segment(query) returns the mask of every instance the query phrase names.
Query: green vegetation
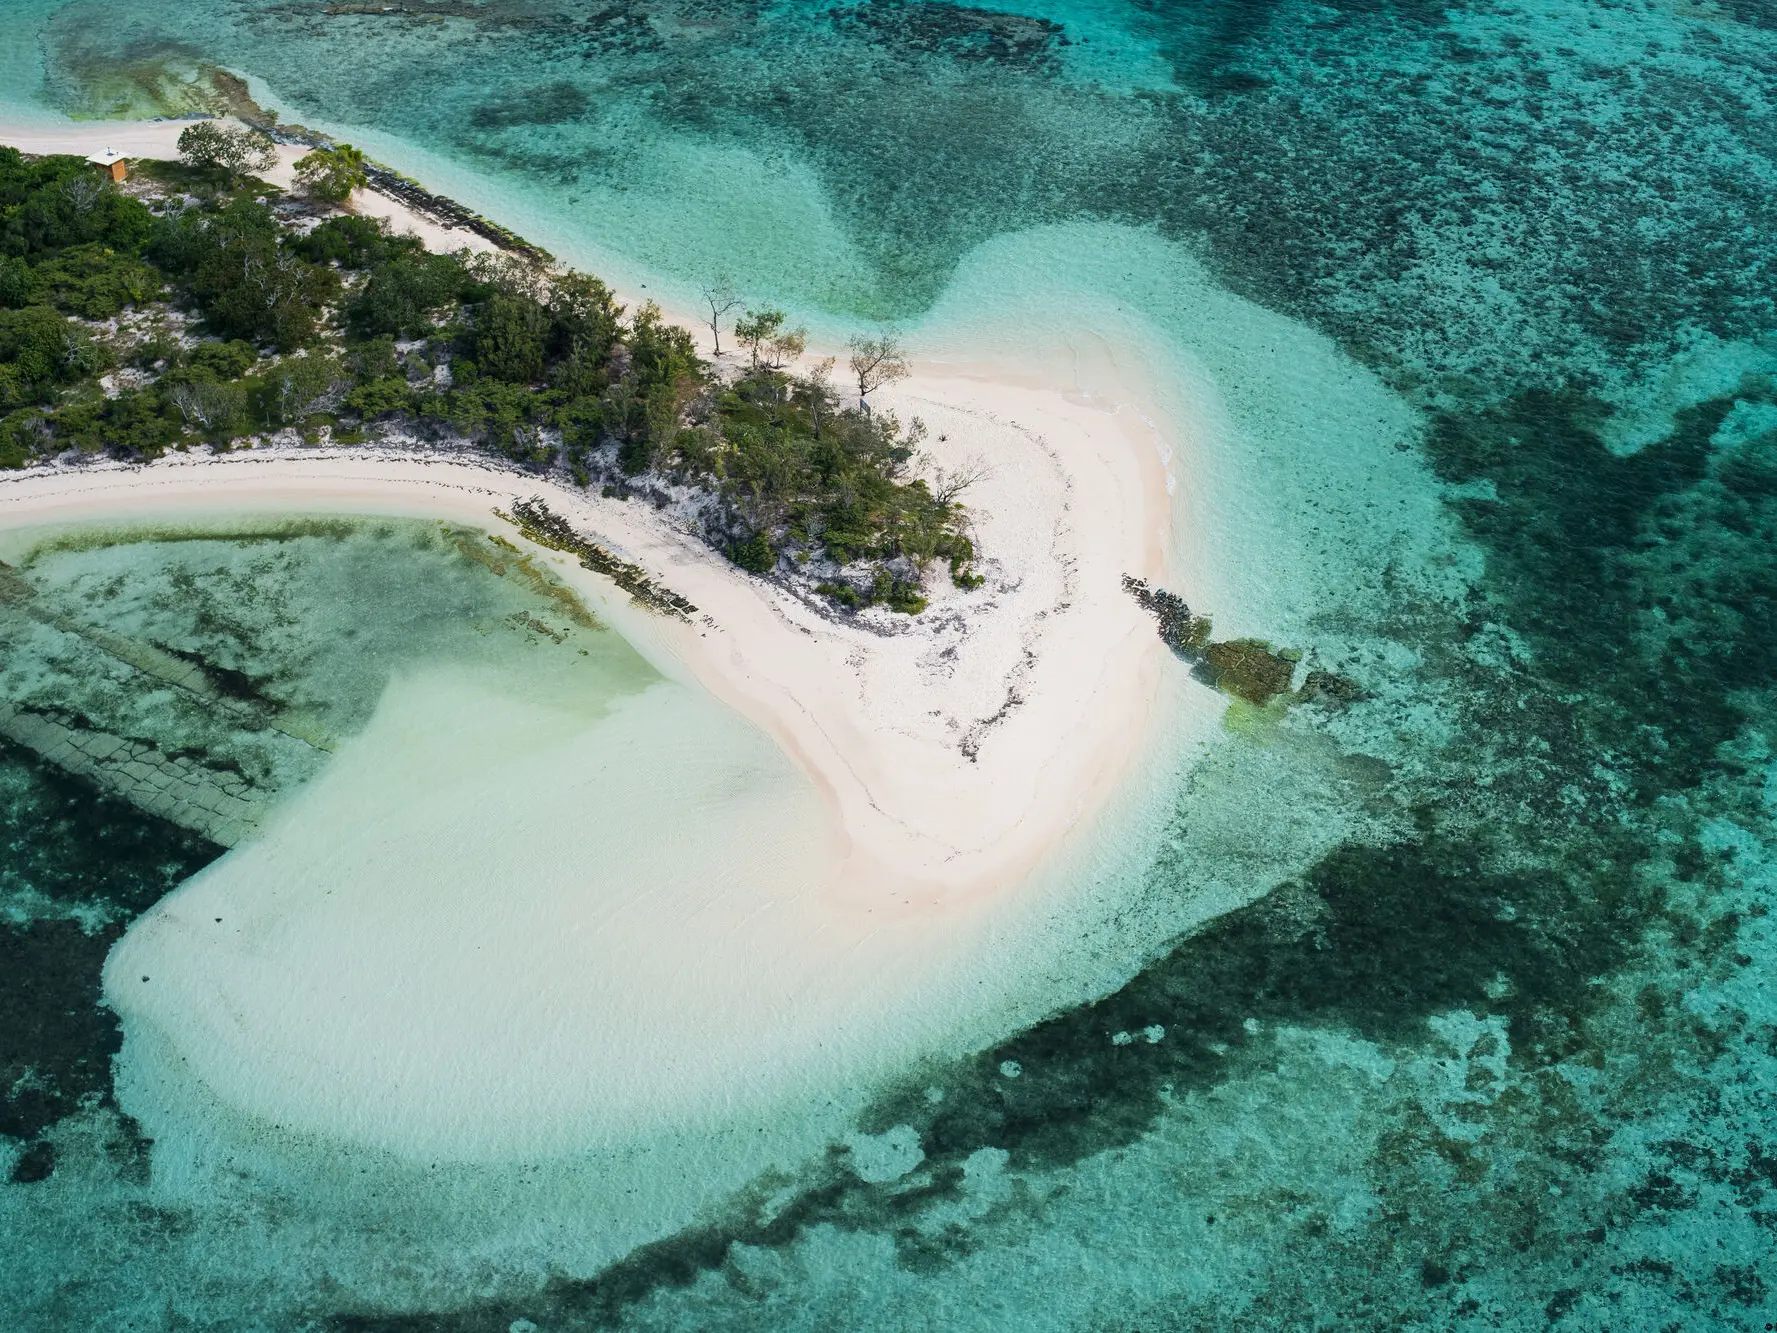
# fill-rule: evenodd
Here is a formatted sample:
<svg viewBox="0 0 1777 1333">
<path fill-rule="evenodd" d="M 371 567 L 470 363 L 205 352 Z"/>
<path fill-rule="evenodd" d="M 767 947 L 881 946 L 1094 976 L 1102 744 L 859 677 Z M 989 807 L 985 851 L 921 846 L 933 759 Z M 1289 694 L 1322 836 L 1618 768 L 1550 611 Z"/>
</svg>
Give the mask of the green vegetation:
<svg viewBox="0 0 1777 1333">
<path fill-rule="evenodd" d="M 925 481 L 909 476 L 924 427 L 903 428 L 892 414 L 874 416 L 860 408 L 845 408 L 821 376 L 793 377 L 762 364 L 714 395 L 706 424 L 677 433 L 662 462 L 666 468 L 719 493 L 741 528 L 727 546 L 732 560 L 744 568 L 764 573 L 786 556 L 798 563 L 864 567 L 858 577 L 833 576 L 819 588 L 845 608 L 878 604 L 913 614 L 924 607 L 916 587 L 932 561 L 946 559 L 961 585 L 975 552 L 963 528 L 964 513 L 954 499 L 935 496 Z"/>
<path fill-rule="evenodd" d="M 801 356 L 806 346 L 806 330 L 801 328 L 787 329 L 787 315 L 779 310 L 749 311 L 734 326 L 734 336 L 749 352 L 754 370 L 762 366 L 774 369 L 780 369 Z M 717 327 L 718 321 L 712 320 L 712 328 Z"/>
<path fill-rule="evenodd" d="M 276 161 L 275 144 L 269 135 L 259 130 L 236 128 L 210 121 L 200 121 L 183 130 L 176 145 L 182 161 L 190 168 L 214 173 L 229 181 L 270 168 Z"/>
<path fill-rule="evenodd" d="M 651 304 L 626 312 L 601 280 L 504 255 L 437 255 L 361 216 L 326 216 L 244 173 L 266 161 L 265 137 L 202 121 L 181 135 L 182 163 L 143 163 L 127 194 L 75 157 L 31 159 L 0 149 L 0 465 L 16 467 L 70 450 L 140 461 L 199 444 L 231 449 L 286 430 L 343 445 L 397 432 L 402 438 L 466 439 L 527 470 L 564 472 L 575 484 L 674 505 L 739 567 L 762 576 L 781 572 L 849 611 L 875 605 L 914 615 L 926 606 L 921 584 L 931 563 L 945 560 L 958 588 L 980 586 L 956 485 L 913 476 L 923 427 L 843 402 L 824 374 L 792 374 L 807 337 L 778 310 L 749 310 L 733 331 L 751 356 L 740 374 L 721 374 L 699 360 L 692 338 Z M 630 568 L 561 530 L 540 506 L 521 523 L 624 583 Z M 309 155 L 308 194 L 321 198 L 365 163 L 343 145 Z M 900 372 L 899 352 L 887 338 L 865 348 L 876 360 L 853 371 L 867 388 Z"/>
<path fill-rule="evenodd" d="M 295 165 L 297 181 L 308 197 L 325 202 L 337 203 L 345 201 L 353 191 L 365 185 L 367 161 L 363 152 L 348 144 L 338 144 L 328 148 L 319 148 L 299 159 Z"/>
<path fill-rule="evenodd" d="M 242 195 L 215 209 L 185 209 L 162 220 L 149 255 L 195 303 L 210 331 L 221 337 L 247 339 L 286 354 L 315 340 L 325 307 L 339 292 L 339 280 L 332 270 L 303 260 L 284 240 L 283 231 L 270 207 Z"/>
</svg>

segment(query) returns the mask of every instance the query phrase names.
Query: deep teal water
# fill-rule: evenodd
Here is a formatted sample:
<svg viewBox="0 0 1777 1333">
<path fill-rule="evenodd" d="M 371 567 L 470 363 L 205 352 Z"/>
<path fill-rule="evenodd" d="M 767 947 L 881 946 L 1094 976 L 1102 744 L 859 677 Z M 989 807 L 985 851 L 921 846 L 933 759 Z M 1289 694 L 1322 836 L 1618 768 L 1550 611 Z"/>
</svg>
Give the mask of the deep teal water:
<svg viewBox="0 0 1777 1333">
<path fill-rule="evenodd" d="M 427 1297 L 382 1302 L 329 1271 L 322 1246 L 274 1278 L 292 1233 L 271 1203 L 229 1233 L 214 1213 L 156 1200 L 151 1157 L 104 1101 L 102 1021 L 75 1097 L 27 1101 L 21 1072 L 47 1057 L 8 1053 L 10 1153 L 53 1142 L 57 1158 L 18 1156 L 3 1208 L 34 1278 L 9 1287 L 19 1327 L 94 1327 L 123 1310 L 140 1328 L 1059 1328 L 1104 1330 L 1352 1328 L 1766 1329 L 1777 1317 L 1777 1013 L 1770 998 L 1777 586 L 1777 19 L 1767 3 L 1163 3 L 1017 7 L 412 0 L 372 14 L 336 4 L 77 2 L 17 4 L 0 25 L 19 95 L 70 112 L 102 111 L 141 62 L 218 63 L 261 79 L 289 117 L 349 128 L 383 152 L 431 153 L 453 188 L 559 249 L 577 238 L 670 285 L 718 272 L 820 319 L 918 318 L 978 244 L 1038 224 L 1095 220 L 1136 228 L 1199 255 L 1223 286 L 1328 336 L 1408 403 L 1446 515 L 1484 557 L 1452 590 L 1405 566 L 1375 571 L 1382 594 L 1303 612 L 1365 698 L 1300 710 L 1282 738 L 1233 740 L 1191 791 L 1131 900 L 1156 905 L 1197 892 L 1214 783 L 1322 764 L 1354 822 L 1341 844 L 1286 876 L 1239 856 L 1252 824 L 1215 834 L 1257 901 L 1125 967 L 1126 984 L 955 1065 L 911 1071 L 860 1130 L 913 1128 L 924 1159 L 892 1182 L 863 1180 L 842 1152 L 594 1275 L 552 1267 L 432 1273 Z M 6 891 L 66 902 L 57 837 L 83 848 L 102 914 L 22 910 L 5 943 L 54 980 L 6 993 L 12 1033 L 80 989 L 104 930 L 204 858 L 206 847 L 9 759 Z M 111 1284 L 94 1256 L 133 1255 Z"/>
</svg>

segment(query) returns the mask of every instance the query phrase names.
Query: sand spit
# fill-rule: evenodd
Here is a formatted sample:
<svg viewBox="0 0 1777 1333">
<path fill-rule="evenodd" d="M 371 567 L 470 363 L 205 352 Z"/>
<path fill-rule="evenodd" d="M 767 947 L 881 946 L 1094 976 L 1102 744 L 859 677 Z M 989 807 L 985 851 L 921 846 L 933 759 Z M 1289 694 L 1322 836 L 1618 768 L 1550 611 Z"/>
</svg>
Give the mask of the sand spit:
<svg viewBox="0 0 1777 1333">
<path fill-rule="evenodd" d="M 1212 727 L 1221 699 L 1180 677 L 1122 577 L 1170 583 L 1175 504 L 1164 462 L 1176 447 L 1121 381 L 1094 374 L 1090 399 L 1072 362 L 976 363 L 923 363 L 873 404 L 926 422 L 926 468 L 969 466 L 983 475 L 966 496 L 986 585 L 964 592 L 934 569 L 928 609 L 913 619 L 876 609 L 851 618 L 737 570 L 664 511 L 556 485 L 458 448 L 264 446 L 220 456 L 174 454 L 145 467 L 100 463 L 0 475 L 0 528 L 269 512 L 344 512 L 462 520 L 523 541 L 495 512 L 537 495 L 583 534 L 699 608 L 689 621 L 650 613 L 566 555 L 534 549 L 693 701 L 768 736 L 808 799 L 767 775 L 751 821 L 703 798 L 698 761 L 670 706 L 566 744 L 538 729 L 526 764 L 508 764 L 462 712 L 498 711 L 454 681 L 391 689 L 381 720 L 251 840 L 140 921 L 114 955 L 107 985 L 129 1033 L 119 1094 L 159 1139 L 227 1113 L 390 1153 L 487 1162 L 637 1142 L 637 1134 L 755 1117 L 794 1089 L 821 1089 L 818 1114 L 769 1155 L 787 1163 L 834 1133 L 874 1079 L 935 1044 L 983 1039 L 1017 1011 L 1073 932 L 1051 928 L 1061 867 L 1097 857 L 1123 792 L 1140 801 L 1139 768 L 1179 741 L 1179 708 Z M 171 157 L 181 123 L 7 132 L 0 138 L 35 152 L 117 150 Z M 375 805 L 401 777 L 369 750 L 385 742 L 420 764 L 498 768 L 506 782 Z M 631 809 L 605 782 L 619 741 L 682 767 L 644 773 L 659 799 Z M 539 849 L 515 903 L 505 862 L 461 840 L 505 819 Z M 442 231 L 391 200 L 354 201 L 439 250 L 487 242 Z M 612 840 L 664 809 L 677 823 L 652 856 L 611 859 Z M 705 727 L 731 773 L 769 773 L 714 719 Z M 442 707 L 461 738 L 436 750 L 415 717 Z M 763 1140 L 727 1163 L 734 1184 L 762 1166 Z M 695 1197 L 719 1192 L 706 1149 L 697 1156 Z M 242 942 L 209 931 L 216 916 L 256 923 Z M 552 794 L 500 805 L 528 772 Z M 333 889 L 363 889 L 347 920 Z M 699 829 L 725 856 L 694 854 Z M 139 974 L 182 980 L 143 988 Z M 287 181 L 292 150 L 271 179 Z"/>
<path fill-rule="evenodd" d="M 1058 393 L 980 382 L 952 369 L 916 375 L 884 398 L 929 423 L 937 463 L 983 462 L 989 474 L 969 495 L 987 586 L 965 593 L 934 573 L 932 606 L 916 619 L 880 612 L 840 617 L 742 573 L 648 505 L 595 497 L 469 461 L 378 448 L 264 448 L 218 457 L 174 457 L 146 467 L 97 466 L 40 470 L 0 479 L 0 525 L 16 526 L 218 512 L 341 511 L 446 517 L 473 522 L 523 540 L 493 512 L 538 493 L 580 530 L 646 570 L 701 609 L 691 624 L 637 612 L 614 586 L 555 552 L 539 553 L 602 603 L 627 637 L 670 675 L 696 683 L 752 720 L 797 760 L 826 795 L 848 851 L 843 890 L 885 903 L 931 903 L 1020 876 L 1074 825 L 1100 808 L 1152 724 L 1164 653 L 1151 625 L 1120 587 L 1125 571 L 1164 581 L 1168 518 L 1157 454 L 1124 425 L 1139 418 L 1072 403 Z"/>
<path fill-rule="evenodd" d="M 1120 588 L 1124 573 L 1165 582 L 1173 519 L 1162 461 L 1171 451 L 1150 419 L 1115 396 L 1088 403 L 1051 386 L 1071 383 L 1073 366 L 1021 366 L 1015 383 L 985 366 L 932 363 L 878 397 L 878 405 L 927 422 L 929 465 L 986 472 L 967 496 L 989 584 L 972 594 L 949 588 L 936 573 L 932 606 L 916 619 L 876 611 L 849 623 L 747 576 L 643 506 L 596 499 L 486 467 L 365 450 L 294 450 L 215 459 L 176 457 L 142 470 L 87 469 L 11 478 L 0 492 L 0 523 L 49 522 L 203 506 L 427 513 L 496 524 L 491 511 L 534 493 L 705 611 L 694 630 L 627 616 L 625 635 L 753 720 L 800 762 L 831 800 L 849 852 L 846 883 L 878 899 L 926 903 L 1027 872 L 1068 828 L 1102 806 L 1150 724 L 1164 655 L 1150 624 Z M 0 128 L 0 139 L 30 153 L 116 151 L 171 159 L 186 121 Z M 481 236 L 440 228 L 397 201 L 360 190 L 351 206 L 441 250 L 491 247 Z M 288 187 L 299 148 L 282 144 L 270 182 Z M 685 312 L 669 311 L 709 355 L 707 329 Z M 571 579 L 584 573 L 552 554 Z"/>
</svg>

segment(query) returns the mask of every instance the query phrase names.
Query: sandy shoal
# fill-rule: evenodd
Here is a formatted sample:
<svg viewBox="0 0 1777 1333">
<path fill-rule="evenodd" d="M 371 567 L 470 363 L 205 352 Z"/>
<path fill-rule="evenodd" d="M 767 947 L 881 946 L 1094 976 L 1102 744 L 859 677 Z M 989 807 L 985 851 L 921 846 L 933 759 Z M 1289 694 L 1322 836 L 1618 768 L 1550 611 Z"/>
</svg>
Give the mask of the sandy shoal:
<svg viewBox="0 0 1777 1333">
<path fill-rule="evenodd" d="M 826 797 L 846 848 L 842 890 L 884 902 L 929 903 L 1017 879 L 1073 828 L 1101 808 L 1154 725 L 1163 650 L 1151 625 L 1120 586 L 1123 573 L 1163 579 L 1168 529 L 1165 482 L 1133 416 L 1071 402 L 1060 393 L 994 384 L 953 367 L 917 374 L 882 398 L 925 419 L 949 461 L 982 460 L 991 472 L 969 495 L 987 586 L 966 594 L 934 572 L 931 607 L 913 620 L 877 612 L 856 623 L 822 614 L 764 581 L 747 576 L 644 504 L 603 499 L 485 466 L 369 449 L 253 450 L 215 458 L 176 456 L 147 467 L 47 470 L 0 479 L 0 524 L 10 527 L 253 510 L 341 511 L 457 518 L 514 535 L 492 513 L 537 493 L 581 530 L 648 571 L 700 608 L 691 624 L 637 612 L 613 586 L 555 552 L 541 554 L 602 605 L 629 639 L 670 675 L 697 683 L 753 721 L 795 758 Z"/>
<path fill-rule="evenodd" d="M 935 573 L 930 608 L 915 620 L 875 613 L 869 628 L 844 624 L 748 576 L 641 505 L 599 499 L 484 467 L 346 450 L 171 459 L 144 469 L 59 472 L 8 479 L 0 491 L 0 522 L 12 525 L 211 506 L 423 513 L 493 523 L 491 509 L 539 492 L 591 534 L 662 579 L 703 611 L 695 627 L 619 613 L 626 637 L 752 719 L 796 758 L 828 797 L 847 849 L 846 885 L 907 903 L 932 902 L 966 888 L 1002 884 L 1029 871 L 1066 832 L 1101 808 L 1152 728 L 1164 653 L 1153 627 L 1121 587 L 1124 574 L 1166 581 L 1173 525 L 1164 460 L 1175 446 L 1138 404 L 1139 386 L 1118 383 L 1100 366 L 1088 401 L 1077 364 L 1057 364 L 915 363 L 912 377 L 876 395 L 876 407 L 925 421 L 932 466 L 984 465 L 987 476 L 965 495 L 989 585 L 966 595 Z M 186 121 L 0 128 L 0 140 L 30 152 L 121 152 L 172 158 Z M 352 207 L 440 250 L 490 247 L 478 235 L 440 228 L 397 201 L 360 190 Z M 283 145 L 269 181 L 288 188 L 299 148 Z M 709 355 L 708 333 L 686 312 L 669 311 Z M 553 556 L 569 579 L 590 578 Z"/>
<path fill-rule="evenodd" d="M 1046 969 L 1008 941 L 1058 913 L 1056 867 L 1090 857 L 1164 744 L 1175 744 L 1182 705 L 1213 726 L 1217 696 L 1180 682 L 1151 621 L 1122 588 L 1125 574 L 1172 584 L 1175 511 L 1167 465 L 1186 436 L 1142 406 L 1153 399 L 1116 364 L 955 358 L 914 364 L 911 377 L 873 396 L 873 407 L 926 423 L 926 469 L 974 466 L 983 476 L 965 495 L 986 586 L 964 592 L 936 568 L 926 582 L 931 606 L 914 619 L 877 611 L 845 618 L 744 573 L 649 504 L 611 499 L 486 465 L 471 454 L 372 447 L 261 447 L 220 456 L 173 455 L 143 467 L 102 464 L 0 475 L 0 528 L 264 512 L 339 512 L 458 519 L 522 540 L 492 512 L 538 494 L 577 528 L 698 606 L 688 623 L 640 611 L 613 584 L 558 553 L 538 551 L 666 675 L 711 695 L 768 735 L 814 784 L 834 854 L 816 892 L 794 897 L 770 932 L 727 969 L 681 958 L 702 1010 L 733 1015 L 683 1087 L 680 1105 L 713 1104 L 730 1095 L 721 1071 L 749 1062 L 764 1033 L 791 1030 L 790 1008 L 761 1011 L 749 965 L 812 979 L 793 996 L 798 1015 L 846 1014 L 857 1043 L 886 1055 L 909 1045 L 913 1015 L 954 994 L 916 1024 L 935 1039 L 966 1006 L 985 1011 L 1016 975 Z M 528 1102 L 463 1088 L 449 1124 L 399 1090 L 361 1141 L 516 1145 Z M 0 125 L 0 139 L 36 151 L 120 150 L 170 156 L 180 123 L 10 134 Z M 654 1017 L 623 1028 L 591 1019 L 571 1035 L 583 1061 L 602 1070 L 647 1069 Z M 274 1016 L 263 1029 L 229 1038 L 266 1068 L 238 1083 L 263 1090 L 307 1019 Z M 463 1069 L 524 1035 L 479 1020 L 428 1050 L 439 1068 Z M 180 1068 L 179 1036 L 200 1030 L 188 1016 L 168 1016 L 166 1058 L 144 1056 L 160 1040 L 139 1017 L 125 1022 L 137 1072 Z M 666 924 L 626 935 L 612 962 L 626 976 L 651 949 L 677 956 L 690 946 Z M 443 250 L 465 241 L 371 195 L 355 202 Z M 823 1076 L 840 1109 L 880 1063 L 850 1051 Z M 308 1089 L 292 1086 L 253 1113 L 284 1124 L 303 1123 Z M 131 932 L 137 943 L 172 930 L 177 913 L 159 909 Z M 378 1076 L 343 1064 L 306 1082 Z M 309 1129 L 338 1128 L 333 1111 L 314 1111 Z M 834 1038 L 808 1020 L 808 1052 Z M 562 1126 L 591 1122 L 569 1107 L 555 1116 Z M 135 1092 L 134 1115 L 163 1095 Z M 776 1052 L 770 1064 L 788 1069 L 795 1053 Z M 504 957 L 525 961 L 522 939 Z"/>
</svg>

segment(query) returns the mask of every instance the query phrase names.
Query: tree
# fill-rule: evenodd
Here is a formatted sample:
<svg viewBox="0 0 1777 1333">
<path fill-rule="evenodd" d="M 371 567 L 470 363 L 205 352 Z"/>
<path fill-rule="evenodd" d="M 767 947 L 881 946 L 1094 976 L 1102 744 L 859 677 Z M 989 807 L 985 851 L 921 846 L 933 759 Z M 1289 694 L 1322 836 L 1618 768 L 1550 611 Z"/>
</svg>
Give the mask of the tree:
<svg viewBox="0 0 1777 1333">
<path fill-rule="evenodd" d="M 932 489 L 933 498 L 941 505 L 951 505 L 964 493 L 978 483 L 987 479 L 993 474 L 993 469 L 981 455 L 975 454 L 965 459 L 952 469 L 935 468 Z"/>
<path fill-rule="evenodd" d="M 472 348 L 475 362 L 480 374 L 516 384 L 530 384 L 543 378 L 550 320 L 546 308 L 529 296 L 496 292 L 476 309 Z"/>
<path fill-rule="evenodd" d="M 391 335 L 405 338 L 427 336 L 433 329 L 433 312 L 456 298 L 467 282 L 461 262 L 455 256 L 407 252 L 377 264 L 347 309 L 347 319 L 355 332 L 368 336 Z"/>
<path fill-rule="evenodd" d="M 722 319 L 741 304 L 741 299 L 735 291 L 729 278 L 723 275 L 712 282 L 701 283 L 702 296 L 710 311 L 709 325 L 711 329 L 715 355 L 719 357 L 723 354 L 720 345 L 720 324 Z"/>
<path fill-rule="evenodd" d="M 782 311 L 768 309 L 760 311 L 748 310 L 743 318 L 734 324 L 734 336 L 749 352 L 754 369 L 760 366 L 762 349 L 781 329 L 787 317 Z"/>
<path fill-rule="evenodd" d="M 83 175 L 71 178 L 63 183 L 62 190 L 73 212 L 83 217 L 91 213 L 102 197 L 104 186 L 95 175 Z"/>
<path fill-rule="evenodd" d="M 212 380 L 195 380 L 191 382 L 170 386 L 168 399 L 188 425 L 210 435 L 221 435 L 241 423 L 246 405 L 245 391 L 237 384 L 216 382 Z"/>
<path fill-rule="evenodd" d="M 597 368 L 608 358 L 621 333 L 620 319 L 624 312 L 607 286 L 597 278 L 571 271 L 554 277 L 547 287 L 545 302 L 552 322 L 550 341 L 553 356 L 579 357 L 584 367 Z"/>
<path fill-rule="evenodd" d="M 806 348 L 807 332 L 805 328 L 799 328 L 783 331 L 767 343 L 768 363 L 773 369 L 780 369 L 801 356 Z"/>
<path fill-rule="evenodd" d="M 762 366 L 778 370 L 804 353 L 807 334 L 806 328 L 785 328 L 787 317 L 783 311 L 769 309 L 760 311 L 748 310 L 745 318 L 736 322 L 734 328 L 735 337 L 749 349 L 752 365 L 756 369 Z"/>
<path fill-rule="evenodd" d="M 367 159 L 361 151 L 348 144 L 340 143 L 331 148 L 317 149 L 298 160 L 295 165 L 297 183 L 312 199 L 339 204 L 349 198 L 353 190 L 363 186 L 367 179 Z"/>
<path fill-rule="evenodd" d="M 268 170 L 276 161 L 275 141 L 262 131 L 230 127 L 211 120 L 192 124 L 182 132 L 177 142 L 178 153 L 187 165 L 197 169 L 219 171 L 231 179 L 251 172 Z"/>
<path fill-rule="evenodd" d="M 266 376 L 267 415 L 280 425 L 300 425 L 310 416 L 324 409 L 329 402 L 346 391 L 351 382 L 335 359 L 317 355 L 300 355 L 287 358 Z"/>
<path fill-rule="evenodd" d="M 906 378 L 910 373 L 901 344 L 892 332 L 884 330 L 875 337 L 856 336 L 848 344 L 852 353 L 848 364 L 858 385 L 860 406 L 868 411 L 868 394 L 883 385 Z"/>
</svg>

